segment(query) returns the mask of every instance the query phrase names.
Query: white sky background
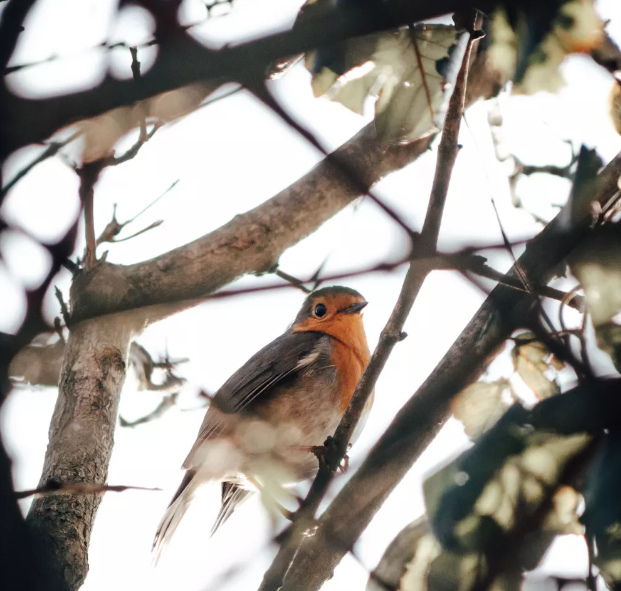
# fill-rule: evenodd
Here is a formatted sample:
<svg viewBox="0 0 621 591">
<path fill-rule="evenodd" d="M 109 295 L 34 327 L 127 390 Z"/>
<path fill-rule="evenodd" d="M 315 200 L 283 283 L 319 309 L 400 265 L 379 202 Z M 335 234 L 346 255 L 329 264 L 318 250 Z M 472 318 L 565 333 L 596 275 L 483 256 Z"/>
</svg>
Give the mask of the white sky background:
<svg viewBox="0 0 621 591">
<path fill-rule="evenodd" d="M 150 327 L 139 340 L 152 354 L 191 359 L 176 372 L 188 379 L 178 407 L 156 422 L 130 429 L 118 428 L 109 475 L 110 484 L 164 487 L 164 492 L 109 493 L 104 497 L 94 528 L 85 591 L 151 589 L 210 590 L 230 567 L 241 564 L 241 571 L 218 589 L 255 589 L 273 554 L 261 550 L 269 537 L 269 524 L 257 498 L 247 502 L 211 540 L 208 535 L 218 507 L 219 486 L 207 491 L 206 500 L 190 511 L 157 571 L 151 567 L 150 550 L 155 528 L 181 476 L 180 466 L 195 436 L 205 410 L 183 411 L 196 405 L 198 389 L 214 392 L 252 353 L 284 331 L 304 298 L 294 288 L 209 302 Z M 96 188 L 95 221 L 98 234 L 110 219 L 114 202 L 120 222 L 133 216 L 179 179 L 178 185 L 124 232 L 124 236 L 162 218 L 165 224 L 128 242 L 108 246 L 108 261 L 125 264 L 143 261 L 214 230 L 236 214 L 253 208 L 302 176 L 322 158 L 313 148 L 247 93 L 237 93 L 160 130 L 133 161 L 105 172 Z M 126 8 L 120 25 L 113 22 L 115 3 L 98 0 L 40 0 L 29 18 L 12 63 L 18 64 L 60 55 L 62 59 L 6 77 L 14 90 L 29 96 L 47 96 L 95 85 L 108 66 L 117 76 L 130 77 L 130 52 L 118 50 L 111 55 L 91 48 L 108 38 L 138 43 L 149 38 L 149 26 L 138 8 Z M 562 69 L 568 85 L 557 95 L 501 99 L 509 148 L 527 164 L 565 164 L 571 156 L 563 138 L 595 147 L 606 162 L 621 149 L 621 138 L 615 134 L 606 116 L 611 77 L 585 58 L 574 57 Z M 377 385 L 375 406 L 365 431 L 351 455 L 353 468 L 444 354 L 486 296 L 453 272 L 434 272 L 427 281 L 404 328 L 410 336 L 396 348 Z M 506 167 L 495 160 L 483 103 L 469 110 L 460 140 L 464 147 L 457 160 L 442 226 L 440 248 L 456 249 L 466 245 L 500 243 L 501 237 L 490 199 L 497 201 L 505 231 L 514 240 L 532 236 L 541 228 L 528 213 L 512 208 L 506 178 Z M 400 230 L 372 202 L 362 201 L 345 210 L 281 258 L 281 269 L 298 276 L 308 276 L 329 256 L 325 274 L 364 266 L 403 254 L 406 243 Z M 2 213 L 41 240 L 53 241 L 63 234 L 78 212 L 77 176 L 61 159 L 51 159 L 37 167 L 9 194 Z M 468 444 L 460 424 L 451 420 L 371 523 L 355 550 L 363 564 L 372 568 L 398 531 L 423 512 L 421 477 Z M 16 490 L 35 487 L 40 475 L 56 393 L 53 389 L 16 389 L 2 409 L 2 436 L 13 457 Z M 339 146 L 371 119 L 356 116 L 340 105 L 312 98 L 309 74 L 299 66 L 271 86 L 286 108 L 314 131 L 329 149 Z M 0 241 L 0 331 L 15 331 L 24 314 L 23 286 L 32 287 L 44 277 L 48 263 L 43 248 L 14 233 Z M 291 25 L 301 2 L 284 0 L 241 0 L 230 15 L 200 26 L 201 39 L 215 46 Z M 432 180 L 435 150 L 379 184 L 378 193 L 414 227 L 421 227 Z M 364 322 L 372 349 L 394 305 L 404 274 L 404 270 L 346 281 L 369 300 Z M 548 220 L 555 214 L 549 203 L 563 203 L 569 184 L 561 179 L 538 175 L 521 180 L 518 191 L 530 207 Z M 561 539 L 547 561 L 545 572 L 582 577 L 587 562 L 579 538 Z M 161 401 L 156 393 L 137 392 L 134 380 L 128 377 L 121 402 L 121 415 L 130 420 L 147 413 Z M 369 573 L 349 555 L 323 589 L 363 589 Z M 603 17 L 611 19 L 609 33 L 621 42 L 621 5 L 613 0 L 598 3 Z M 13 156 L 4 171 L 7 180 L 42 150 L 29 146 Z M 187 0 L 183 7 L 185 23 L 203 20 L 205 12 L 200 2 Z M 501 361 L 489 375 L 511 374 L 510 364 Z M 490 259 L 501 269 L 508 267 L 508 256 L 497 253 Z M 67 294 L 70 274 L 62 272 L 55 283 Z M 47 297 L 49 318 L 60 314 L 55 298 Z M 249 286 L 276 280 L 247 278 L 238 283 Z M 151 58 L 143 51 L 139 55 L 145 70 Z M 121 152 L 136 139 L 132 135 L 118 148 Z M 601 371 L 613 371 L 603 355 Z"/>
</svg>

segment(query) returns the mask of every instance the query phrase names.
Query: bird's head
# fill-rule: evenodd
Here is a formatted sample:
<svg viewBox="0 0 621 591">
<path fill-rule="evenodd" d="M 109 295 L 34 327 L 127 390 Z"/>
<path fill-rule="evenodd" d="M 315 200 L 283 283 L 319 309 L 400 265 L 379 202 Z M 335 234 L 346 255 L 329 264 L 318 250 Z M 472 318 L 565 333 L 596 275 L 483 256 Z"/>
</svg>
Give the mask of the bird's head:
<svg viewBox="0 0 621 591">
<path fill-rule="evenodd" d="M 321 332 L 327 334 L 348 345 L 356 347 L 363 345 L 366 349 L 366 337 L 364 331 L 361 312 L 368 303 L 359 292 L 349 288 L 340 286 L 333 286 L 320 289 L 310 294 L 304 302 L 292 326 L 293 332 Z"/>
</svg>

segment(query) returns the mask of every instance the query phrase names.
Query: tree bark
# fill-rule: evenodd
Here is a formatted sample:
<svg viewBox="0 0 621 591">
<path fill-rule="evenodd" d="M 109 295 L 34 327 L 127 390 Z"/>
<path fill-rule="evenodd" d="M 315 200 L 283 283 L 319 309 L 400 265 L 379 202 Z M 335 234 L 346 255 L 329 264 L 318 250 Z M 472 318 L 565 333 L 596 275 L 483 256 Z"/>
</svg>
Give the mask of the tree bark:
<svg viewBox="0 0 621 591">
<path fill-rule="evenodd" d="M 83 322 L 73 328 L 68 341 L 62 370 L 59 394 L 50 427 L 50 439 L 46 454 L 44 467 L 39 486 L 43 486 L 50 481 L 73 483 L 105 483 L 113 444 L 119 398 L 125 375 L 127 353 L 131 334 L 125 321 L 120 317 L 110 316 Z M 58 494 L 35 499 L 28 514 L 27 522 L 53 567 L 51 576 L 56 587 L 74 590 L 80 587 L 88 571 L 87 551 L 95 514 L 101 499 L 100 495 L 70 495 Z"/>
</svg>

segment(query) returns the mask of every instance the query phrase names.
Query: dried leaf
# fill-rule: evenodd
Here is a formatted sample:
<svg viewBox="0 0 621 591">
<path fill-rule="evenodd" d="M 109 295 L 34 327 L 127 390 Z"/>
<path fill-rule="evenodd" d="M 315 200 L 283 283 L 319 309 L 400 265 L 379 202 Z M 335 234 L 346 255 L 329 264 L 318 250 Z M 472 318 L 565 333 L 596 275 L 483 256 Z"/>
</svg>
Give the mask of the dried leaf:
<svg viewBox="0 0 621 591">
<path fill-rule="evenodd" d="M 547 398 L 560 393 L 560 388 L 555 378 L 549 378 L 544 372 L 561 369 L 565 366 L 560 360 L 556 359 L 545 344 L 537 340 L 533 332 L 526 332 L 515 337 L 515 346 L 512 352 L 514 367 L 519 376 L 540 400 Z"/>
<path fill-rule="evenodd" d="M 412 560 L 405 567 L 405 572 L 400 581 L 398 591 L 425 591 L 429 588 L 427 579 L 432 563 L 440 554 L 442 550 L 441 546 L 432 534 L 428 533 L 419 540 L 418 540 Z"/>
<path fill-rule="evenodd" d="M 341 72 L 322 64 L 327 63 L 325 58 L 317 62 L 317 54 L 307 54 L 306 66 L 313 74 L 312 86 L 315 96 L 324 96 L 342 104 L 354 112 L 361 114 L 366 100 L 370 97 L 377 97 L 375 111 L 378 136 L 387 143 L 408 143 L 437 131 L 442 125 L 446 107 L 447 91 L 452 85 L 457 74 L 468 37 L 453 26 L 420 24 L 413 27 L 349 40 L 337 48 L 342 54 L 339 60 L 330 60 L 346 64 Z"/>
<path fill-rule="evenodd" d="M 584 291 L 588 309 L 595 327 L 605 324 L 621 311 L 621 226 L 617 224 L 611 224 L 600 227 L 594 232 L 576 249 L 572 253 L 569 259 L 570 269 L 580 283 Z"/>
<path fill-rule="evenodd" d="M 476 440 L 496 423 L 509 407 L 509 403 L 503 399 L 503 393 L 511 386 L 505 378 L 492 382 L 478 382 L 471 385 L 460 392 L 454 400 L 452 406 L 452 411 L 455 417 L 463 423 L 466 433 L 471 439 Z"/>
<path fill-rule="evenodd" d="M 366 591 L 386 591 L 387 587 L 391 589 L 398 589 L 408 565 L 415 560 L 419 565 L 423 556 L 429 553 L 419 548 L 420 543 L 429 547 L 428 536 L 437 544 L 431 531 L 429 523 L 425 516 L 420 518 L 404 527 L 388 546 L 377 566 L 371 574 L 366 587 Z M 430 561 L 436 556 L 430 557 Z"/>
</svg>

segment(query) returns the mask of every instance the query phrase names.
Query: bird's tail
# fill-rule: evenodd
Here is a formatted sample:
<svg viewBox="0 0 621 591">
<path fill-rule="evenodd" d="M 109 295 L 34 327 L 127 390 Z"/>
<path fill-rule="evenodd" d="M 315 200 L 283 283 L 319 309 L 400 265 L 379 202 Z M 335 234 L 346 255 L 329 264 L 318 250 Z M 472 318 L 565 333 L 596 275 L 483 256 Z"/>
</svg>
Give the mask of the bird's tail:
<svg viewBox="0 0 621 591">
<path fill-rule="evenodd" d="M 187 509 L 197 487 L 193 481 L 196 474 L 196 470 L 188 470 L 167 509 L 158 527 L 154 540 L 152 549 L 155 563 L 157 563 L 184 515 Z"/>
</svg>

